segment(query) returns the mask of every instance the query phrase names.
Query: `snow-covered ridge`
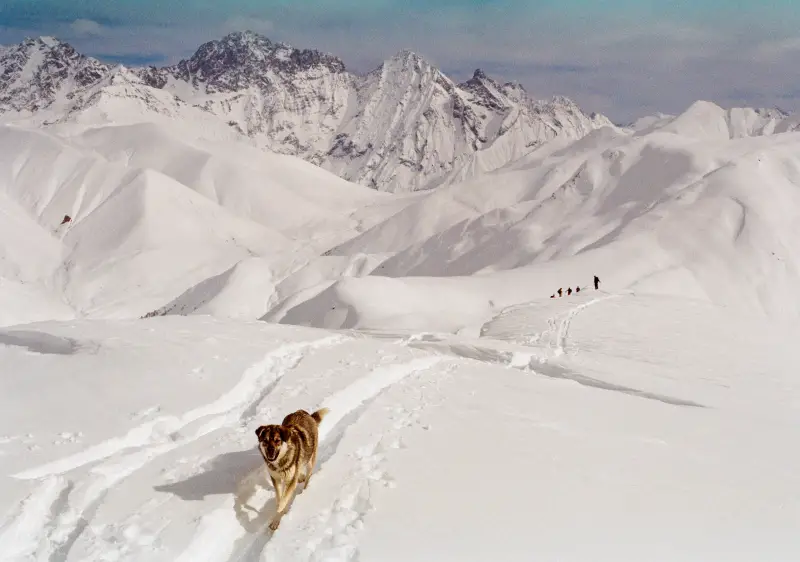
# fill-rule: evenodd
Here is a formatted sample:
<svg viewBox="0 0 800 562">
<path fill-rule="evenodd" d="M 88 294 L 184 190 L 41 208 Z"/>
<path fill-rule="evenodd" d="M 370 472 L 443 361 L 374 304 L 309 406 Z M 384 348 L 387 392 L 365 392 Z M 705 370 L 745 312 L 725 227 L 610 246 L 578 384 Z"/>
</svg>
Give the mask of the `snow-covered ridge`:
<svg viewBox="0 0 800 562">
<path fill-rule="evenodd" d="M 303 158 L 332 171 L 344 179 L 381 190 L 396 191 L 425 189 L 499 168 L 554 137 L 577 139 L 595 128 L 614 125 L 600 114 L 587 115 L 573 102 L 561 96 L 548 101 L 533 99 L 518 83 L 499 84 L 479 70 L 466 82 L 457 84 L 417 54 L 405 49 L 365 76 L 348 72 L 340 58 L 314 50 L 299 50 L 251 32 L 237 32 L 201 45 L 192 57 L 173 66 L 136 68 L 125 74 L 136 120 L 176 118 L 188 121 L 213 118 L 262 147 Z M 77 53 L 71 46 L 52 38 L 38 38 L 0 51 L 0 119 L 5 121 L 34 120 L 37 124 L 69 121 L 110 123 L 131 121 L 129 108 L 120 101 L 113 110 L 96 108 L 103 89 L 114 87 L 108 77 L 120 70 Z M 155 91 L 168 93 L 171 101 Z M 176 103 L 186 107 L 177 112 Z"/>
</svg>

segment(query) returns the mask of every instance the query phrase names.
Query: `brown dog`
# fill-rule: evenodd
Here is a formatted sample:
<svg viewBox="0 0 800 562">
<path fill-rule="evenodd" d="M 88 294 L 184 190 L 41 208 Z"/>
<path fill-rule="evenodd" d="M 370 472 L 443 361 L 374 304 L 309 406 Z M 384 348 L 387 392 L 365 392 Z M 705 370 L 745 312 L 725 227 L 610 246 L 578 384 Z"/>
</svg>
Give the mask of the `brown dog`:
<svg viewBox="0 0 800 562">
<path fill-rule="evenodd" d="M 311 414 L 302 409 L 286 416 L 280 426 L 276 424 L 261 426 L 255 431 L 259 441 L 258 447 L 265 461 L 276 494 L 277 508 L 276 514 L 269 526 L 273 530 L 277 529 L 299 482 L 305 482 L 304 490 L 308 487 L 317 456 L 318 442 L 318 425 L 328 412 L 328 408 L 323 408 Z"/>
</svg>

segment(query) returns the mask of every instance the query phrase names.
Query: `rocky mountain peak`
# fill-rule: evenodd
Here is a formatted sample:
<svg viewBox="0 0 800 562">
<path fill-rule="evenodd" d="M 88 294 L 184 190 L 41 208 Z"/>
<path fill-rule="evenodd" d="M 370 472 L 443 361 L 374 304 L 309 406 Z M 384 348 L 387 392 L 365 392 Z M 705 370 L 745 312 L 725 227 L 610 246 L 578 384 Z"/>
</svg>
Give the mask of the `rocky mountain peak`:
<svg viewBox="0 0 800 562">
<path fill-rule="evenodd" d="M 270 88 L 269 71 L 285 74 L 293 74 L 318 68 L 324 71 L 337 73 L 345 71 L 345 65 L 340 59 L 332 55 L 314 50 L 298 50 L 284 43 L 277 43 L 262 35 L 251 31 L 232 32 L 221 39 L 207 42 L 200 46 L 190 59 L 181 61 L 176 65 L 165 70 L 179 80 L 190 82 L 195 85 L 204 84 L 207 91 L 212 92 L 238 91 L 253 86 L 262 89 Z M 165 81 L 164 75 L 149 69 L 141 73 L 142 78 L 152 85 L 162 88 Z"/>
<path fill-rule="evenodd" d="M 484 71 L 479 68 L 474 71 L 473 75 L 472 80 L 487 80 L 488 78 Z"/>
<path fill-rule="evenodd" d="M 110 67 L 92 58 L 78 53 L 72 46 L 53 37 L 45 36 L 37 38 L 27 38 L 17 45 L 0 50 L 0 113 L 7 111 L 36 111 L 52 104 L 60 94 L 66 97 L 71 92 L 61 90 L 68 86 L 81 88 L 98 81 L 109 71 Z"/>
<path fill-rule="evenodd" d="M 499 86 L 494 80 L 490 78 L 480 69 L 476 69 L 473 74 L 472 78 L 458 85 L 460 89 L 470 94 L 474 103 L 493 110 L 503 111 L 508 105 L 504 94 Z"/>
<path fill-rule="evenodd" d="M 432 67 L 434 66 L 422 56 L 415 52 L 407 49 L 403 49 L 388 59 L 383 65 L 389 64 L 394 67 L 410 68 L 414 68 L 419 70 Z"/>
</svg>

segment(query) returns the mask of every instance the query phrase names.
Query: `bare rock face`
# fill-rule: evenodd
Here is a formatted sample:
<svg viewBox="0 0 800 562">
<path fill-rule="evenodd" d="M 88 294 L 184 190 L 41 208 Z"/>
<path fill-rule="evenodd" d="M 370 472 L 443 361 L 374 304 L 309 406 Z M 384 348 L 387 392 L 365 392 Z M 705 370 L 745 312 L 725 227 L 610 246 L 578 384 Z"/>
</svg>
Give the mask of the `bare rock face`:
<svg viewBox="0 0 800 562">
<path fill-rule="evenodd" d="M 236 92 L 252 87 L 267 91 L 273 87 L 274 83 L 270 74 L 295 75 L 311 69 L 319 68 L 334 73 L 345 73 L 344 63 L 334 56 L 311 50 L 299 50 L 282 43 L 273 43 L 267 38 L 251 32 L 234 32 L 219 40 L 210 41 L 200 46 L 190 59 L 181 61 L 176 65 L 159 69 L 153 68 L 141 71 L 141 76 L 152 87 L 163 88 L 170 77 L 177 81 L 186 82 L 205 93 Z"/>
<path fill-rule="evenodd" d="M 51 37 L 43 37 L 35 39 L 27 39 L 17 45 L 9 47 L 0 47 L 0 114 L 11 111 L 32 113 L 49 107 L 59 101 L 68 101 L 75 89 L 88 86 L 102 79 L 109 72 L 110 67 L 94 59 L 80 54 L 72 47 Z"/>
<path fill-rule="evenodd" d="M 49 122 L 75 118 L 99 99 L 114 97 L 114 107 L 125 107 L 121 100 L 130 95 L 138 108 L 181 119 L 180 106 L 194 107 L 254 139 L 260 145 L 280 153 L 295 155 L 332 171 L 346 179 L 381 190 L 402 191 L 426 189 L 498 168 L 557 136 L 578 139 L 594 129 L 613 125 L 603 116 L 585 113 L 567 97 L 536 101 L 518 83 L 498 83 L 478 69 L 468 81 L 458 84 L 412 51 L 402 51 L 365 76 L 349 73 L 340 58 L 313 50 L 300 50 L 251 32 L 237 32 L 201 45 L 192 57 L 169 67 L 113 68 L 76 52 L 71 46 L 51 38 L 30 39 L 0 51 L 0 113 L 55 111 Z"/>
</svg>

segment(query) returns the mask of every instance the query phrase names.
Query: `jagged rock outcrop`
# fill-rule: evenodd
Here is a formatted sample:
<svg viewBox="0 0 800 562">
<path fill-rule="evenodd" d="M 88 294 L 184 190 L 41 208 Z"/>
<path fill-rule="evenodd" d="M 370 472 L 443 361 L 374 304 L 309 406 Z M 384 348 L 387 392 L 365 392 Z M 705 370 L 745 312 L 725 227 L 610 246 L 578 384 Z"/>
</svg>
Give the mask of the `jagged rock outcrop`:
<svg viewBox="0 0 800 562">
<path fill-rule="evenodd" d="M 34 39 L 25 39 L 22 43 L 9 47 L 0 47 L 0 114 L 8 112 L 33 113 L 48 108 L 57 103 L 66 104 L 71 100 L 75 90 L 86 87 L 99 81 L 110 72 L 110 67 L 93 58 L 82 55 L 69 45 L 51 37 L 41 37 Z"/>
</svg>

